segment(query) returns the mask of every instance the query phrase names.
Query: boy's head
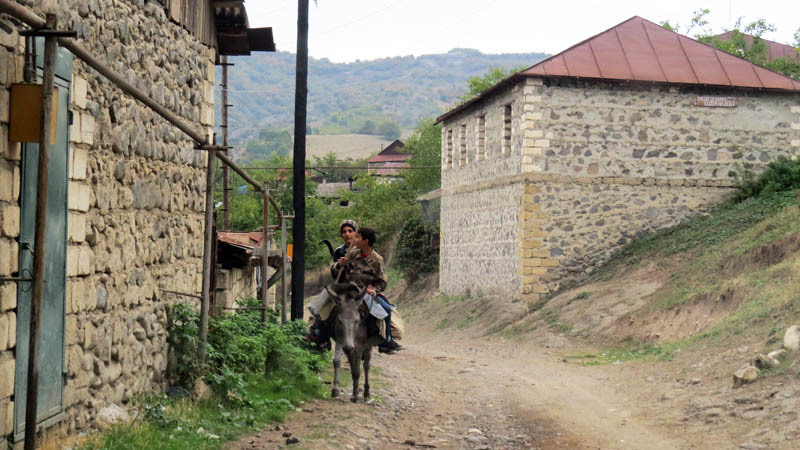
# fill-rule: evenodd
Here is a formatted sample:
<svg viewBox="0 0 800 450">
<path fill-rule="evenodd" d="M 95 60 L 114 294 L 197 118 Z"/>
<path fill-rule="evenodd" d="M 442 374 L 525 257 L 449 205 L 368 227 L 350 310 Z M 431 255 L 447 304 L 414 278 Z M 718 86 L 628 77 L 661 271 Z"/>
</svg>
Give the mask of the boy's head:
<svg viewBox="0 0 800 450">
<path fill-rule="evenodd" d="M 370 248 L 372 248 L 377 239 L 377 235 L 373 229 L 366 227 L 361 227 L 356 231 L 356 235 L 363 241 L 367 242 Z"/>
<path fill-rule="evenodd" d="M 340 226 L 340 235 L 345 243 L 349 245 L 353 238 L 358 227 L 356 222 L 352 220 L 347 219 L 342 222 Z"/>
</svg>

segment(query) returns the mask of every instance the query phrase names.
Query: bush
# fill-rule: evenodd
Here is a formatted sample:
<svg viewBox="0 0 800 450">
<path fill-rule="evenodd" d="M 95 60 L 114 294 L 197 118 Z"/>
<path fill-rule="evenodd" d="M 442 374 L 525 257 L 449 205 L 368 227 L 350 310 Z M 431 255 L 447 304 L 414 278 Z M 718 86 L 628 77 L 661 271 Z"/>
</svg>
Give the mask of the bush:
<svg viewBox="0 0 800 450">
<path fill-rule="evenodd" d="M 749 171 L 740 170 L 737 174 L 737 180 L 739 185 L 736 200 L 741 201 L 745 199 L 763 194 L 788 191 L 796 189 L 800 189 L 800 160 L 791 160 L 781 155 L 777 160 L 772 162 L 762 174 L 758 176 Z"/>
<path fill-rule="evenodd" d="M 262 323 L 260 310 L 242 310 L 232 313 L 223 313 L 209 319 L 206 368 L 202 368 L 195 360 L 198 342 L 199 314 L 190 306 L 179 303 L 172 307 L 168 341 L 177 363 L 174 381 L 187 388 L 191 388 L 194 379 L 202 373 L 213 390 L 223 398 L 246 403 L 250 401 L 246 396 L 246 381 L 251 374 L 264 374 L 277 379 L 292 379 L 291 385 L 300 385 L 313 391 L 320 383 L 317 375 L 325 365 L 325 356 L 312 353 L 302 339 L 305 329 L 305 322 L 297 321 L 281 325 L 276 311 L 268 311 L 267 323 Z M 255 307 L 261 303 L 256 299 L 239 300 L 241 307 Z"/>
<path fill-rule="evenodd" d="M 396 267 L 412 281 L 417 278 L 419 274 L 437 272 L 439 264 L 439 251 L 431 246 L 432 239 L 438 232 L 438 227 L 425 224 L 421 212 L 418 207 L 409 217 L 402 228 L 396 250 Z"/>
</svg>

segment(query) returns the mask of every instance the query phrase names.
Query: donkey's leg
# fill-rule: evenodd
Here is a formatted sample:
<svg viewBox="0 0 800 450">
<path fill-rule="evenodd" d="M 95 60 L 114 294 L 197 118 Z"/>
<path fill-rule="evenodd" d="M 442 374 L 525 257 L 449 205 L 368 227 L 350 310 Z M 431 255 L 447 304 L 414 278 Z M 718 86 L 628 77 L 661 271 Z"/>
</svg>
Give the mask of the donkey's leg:
<svg viewBox="0 0 800 450">
<path fill-rule="evenodd" d="M 335 348 L 334 355 L 333 363 L 334 371 L 334 375 L 333 386 L 331 395 L 334 398 L 338 397 L 339 393 L 339 371 L 341 364 L 341 359 L 343 355 L 343 351 L 341 347 L 338 342 L 334 341 Z"/>
<path fill-rule="evenodd" d="M 363 359 L 364 373 L 364 398 L 369 400 L 370 396 L 369 371 L 371 363 L 372 346 L 368 346 L 364 351 Z"/>
<path fill-rule="evenodd" d="M 361 368 L 360 365 L 361 355 L 355 348 L 347 354 L 348 358 L 351 368 L 351 374 L 353 386 L 353 393 L 351 399 L 352 402 L 357 402 L 359 398 L 359 384 Z"/>
</svg>

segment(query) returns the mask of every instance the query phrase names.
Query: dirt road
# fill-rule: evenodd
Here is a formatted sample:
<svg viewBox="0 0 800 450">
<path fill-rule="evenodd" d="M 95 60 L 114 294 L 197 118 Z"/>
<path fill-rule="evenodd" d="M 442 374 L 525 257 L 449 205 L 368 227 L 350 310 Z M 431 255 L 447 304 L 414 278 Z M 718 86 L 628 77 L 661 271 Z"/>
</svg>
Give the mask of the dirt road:
<svg viewBox="0 0 800 450">
<path fill-rule="evenodd" d="M 731 448 L 739 446 L 717 440 L 703 444 L 652 421 L 642 403 L 627 392 L 627 384 L 618 381 L 621 374 L 613 367 L 585 367 L 568 363 L 539 345 L 502 342 L 497 339 L 468 339 L 459 335 L 460 345 L 455 345 L 447 335 L 410 326 L 406 349 L 393 356 L 377 355 L 373 358 L 373 399 L 367 403 L 353 404 L 349 402 L 349 390 L 337 400 L 320 400 L 307 404 L 280 426 L 243 439 L 232 445 L 231 449 L 287 448 L 287 439 L 300 439 L 291 449 L 348 449 L 437 448 L 452 449 L 573 448 L 632 449 Z"/>
</svg>

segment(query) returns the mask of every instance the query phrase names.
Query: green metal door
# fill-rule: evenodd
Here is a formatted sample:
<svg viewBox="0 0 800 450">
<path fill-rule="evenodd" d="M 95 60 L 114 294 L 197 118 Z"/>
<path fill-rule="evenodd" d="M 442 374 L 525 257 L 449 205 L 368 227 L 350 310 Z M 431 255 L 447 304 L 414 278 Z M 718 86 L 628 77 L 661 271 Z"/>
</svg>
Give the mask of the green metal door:
<svg viewBox="0 0 800 450">
<path fill-rule="evenodd" d="M 47 426 L 60 420 L 63 414 L 64 346 L 67 229 L 67 202 L 69 147 L 69 97 L 72 68 L 72 55 L 64 49 L 58 49 L 55 84 L 58 91 L 57 130 L 56 141 L 50 151 L 46 231 L 46 251 L 39 362 L 39 374 L 37 422 Z M 23 148 L 20 202 L 19 272 L 22 278 L 29 278 L 32 272 L 38 164 L 38 144 L 25 144 Z M 31 282 L 20 282 L 18 295 L 14 430 L 16 439 L 22 439 L 24 435 L 31 301 Z M 39 39 L 37 54 L 41 56 L 44 50 Z M 37 64 L 42 67 L 41 57 Z"/>
</svg>

